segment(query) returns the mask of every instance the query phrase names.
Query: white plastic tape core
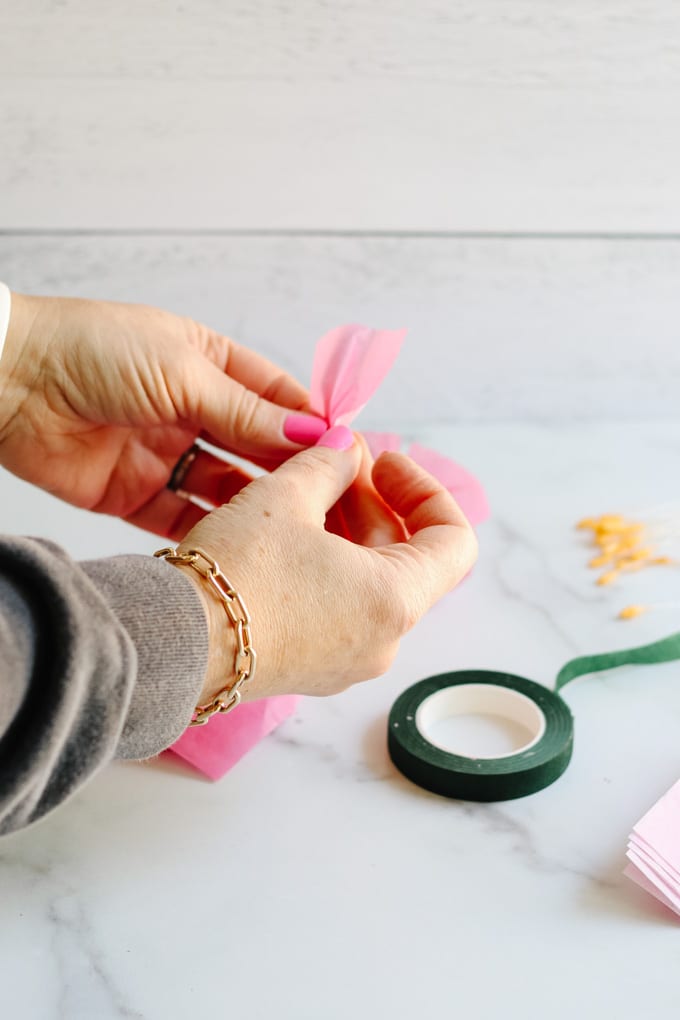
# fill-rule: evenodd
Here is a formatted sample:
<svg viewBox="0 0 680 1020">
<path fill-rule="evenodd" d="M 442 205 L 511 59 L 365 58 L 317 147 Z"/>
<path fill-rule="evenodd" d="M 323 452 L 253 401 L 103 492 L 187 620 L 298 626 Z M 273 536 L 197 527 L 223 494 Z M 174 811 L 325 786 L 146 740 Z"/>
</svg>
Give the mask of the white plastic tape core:
<svg viewBox="0 0 680 1020">
<path fill-rule="evenodd" d="M 415 725 L 425 739 L 433 745 L 447 752 L 470 758 L 493 759 L 508 757 L 530 748 L 539 741 L 545 732 L 546 720 L 543 711 L 527 696 L 511 689 L 490 684 L 470 683 L 444 688 L 431 695 L 420 704 L 416 712 Z"/>
</svg>

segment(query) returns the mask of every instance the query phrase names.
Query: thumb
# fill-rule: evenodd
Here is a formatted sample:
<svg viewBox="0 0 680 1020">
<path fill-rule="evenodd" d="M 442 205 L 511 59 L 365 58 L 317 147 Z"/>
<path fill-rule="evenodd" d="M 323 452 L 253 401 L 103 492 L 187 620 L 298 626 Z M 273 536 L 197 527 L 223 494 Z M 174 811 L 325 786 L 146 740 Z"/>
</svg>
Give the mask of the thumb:
<svg viewBox="0 0 680 1020">
<path fill-rule="evenodd" d="M 194 378 L 187 390 L 190 394 L 189 418 L 200 433 L 217 445 L 245 457 L 264 459 L 279 451 L 288 454 L 300 449 L 301 442 L 310 442 L 322 435 L 328 425 L 317 416 L 296 411 L 291 416 L 291 409 L 272 402 L 226 374 L 197 353 Z M 293 433 L 295 440 L 287 438 L 287 419 L 293 416 L 298 429 Z"/>
<path fill-rule="evenodd" d="M 343 426 L 336 426 L 324 434 L 316 445 L 291 457 L 268 476 L 259 480 L 266 486 L 267 500 L 278 505 L 284 503 L 296 505 L 298 517 L 312 521 L 323 527 L 327 511 L 336 503 L 356 478 L 361 464 L 361 450 L 351 431 Z"/>
<path fill-rule="evenodd" d="M 475 535 L 469 523 L 453 498 L 440 482 L 405 455 L 398 453 L 385 453 L 377 460 L 373 469 L 373 480 L 378 491 L 389 507 L 402 518 L 412 538 L 398 547 L 406 553 L 404 560 L 415 575 L 413 580 L 426 588 L 429 601 L 434 601 L 455 586 L 470 570 L 476 558 L 477 546 Z M 389 545 L 385 550 L 389 554 Z"/>
</svg>

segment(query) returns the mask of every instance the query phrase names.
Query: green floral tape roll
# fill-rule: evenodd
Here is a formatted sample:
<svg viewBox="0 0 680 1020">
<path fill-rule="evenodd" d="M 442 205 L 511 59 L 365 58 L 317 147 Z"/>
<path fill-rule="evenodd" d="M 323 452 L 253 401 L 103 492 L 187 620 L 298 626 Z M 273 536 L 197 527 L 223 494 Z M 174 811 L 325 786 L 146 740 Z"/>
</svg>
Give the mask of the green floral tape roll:
<svg viewBox="0 0 680 1020">
<path fill-rule="evenodd" d="M 393 704 L 388 721 L 388 749 L 395 766 L 409 779 L 423 788 L 450 798 L 484 801 L 499 801 L 523 797 L 545 788 L 562 775 L 571 760 L 574 730 L 572 713 L 558 693 L 532 681 L 512 674 L 475 670 L 440 674 L 421 681 L 406 690 Z M 507 754 L 485 757 L 453 753 L 428 735 L 438 722 L 455 716 L 497 716 L 509 721 L 526 737 L 519 747 Z M 680 659 L 680 632 L 651 644 L 635 648 L 582 657 L 569 661 L 559 673 L 556 684 L 557 691 L 578 676 L 631 664 L 652 664 Z"/>
<path fill-rule="evenodd" d="M 389 753 L 396 767 L 408 778 L 423 788 L 451 798 L 481 801 L 500 801 L 524 796 L 545 788 L 563 773 L 571 758 L 573 743 L 573 718 L 565 702 L 550 690 L 530 680 L 509 674 L 485 671 L 465 671 L 443 674 L 423 680 L 409 688 L 394 703 L 389 717 L 388 740 Z M 466 756 L 450 752 L 425 735 L 434 724 L 453 715 L 497 715 L 512 722 L 526 732 L 527 740 L 520 748 L 508 754 L 491 758 Z"/>
</svg>

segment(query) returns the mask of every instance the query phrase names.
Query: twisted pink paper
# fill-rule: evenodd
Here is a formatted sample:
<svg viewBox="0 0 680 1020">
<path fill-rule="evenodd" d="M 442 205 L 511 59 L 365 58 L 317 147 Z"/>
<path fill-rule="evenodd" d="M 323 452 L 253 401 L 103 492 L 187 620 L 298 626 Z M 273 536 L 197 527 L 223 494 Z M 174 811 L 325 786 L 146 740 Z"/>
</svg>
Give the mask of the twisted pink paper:
<svg viewBox="0 0 680 1020">
<path fill-rule="evenodd" d="M 330 426 L 338 424 L 349 425 L 362 409 L 381 383 L 397 357 L 405 335 L 405 330 L 390 331 L 374 329 L 354 324 L 340 327 L 328 332 L 318 343 L 313 366 L 310 399 L 312 410 L 324 418 Z M 409 456 L 438 479 L 452 494 L 472 524 L 479 524 L 488 517 L 489 511 L 484 491 L 478 480 L 462 466 L 434 451 L 415 443 L 407 450 Z M 374 458 L 385 450 L 398 451 L 402 445 L 400 437 L 393 433 L 363 433 Z"/>
</svg>

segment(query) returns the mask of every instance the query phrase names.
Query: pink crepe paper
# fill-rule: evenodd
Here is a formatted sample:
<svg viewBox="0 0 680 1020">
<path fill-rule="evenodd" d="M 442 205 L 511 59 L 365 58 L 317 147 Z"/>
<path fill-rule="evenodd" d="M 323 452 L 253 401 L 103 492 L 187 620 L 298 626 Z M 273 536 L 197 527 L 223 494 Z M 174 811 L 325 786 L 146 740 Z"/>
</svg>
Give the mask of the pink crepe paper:
<svg viewBox="0 0 680 1020">
<path fill-rule="evenodd" d="M 680 780 L 643 816 L 634 827 L 629 839 L 627 855 L 629 862 L 624 871 L 626 875 L 680 916 Z"/>
<path fill-rule="evenodd" d="M 321 338 L 316 348 L 310 394 L 311 408 L 331 425 L 348 425 L 371 397 L 393 364 L 405 336 L 405 331 L 374 330 L 357 324 L 336 328 Z M 183 759 L 212 779 L 219 779 L 250 749 L 293 713 L 298 699 L 293 696 L 281 696 L 242 704 L 231 714 L 214 716 L 206 726 L 189 728 L 167 752 Z M 489 514 L 481 484 L 466 470 L 443 456 L 413 443 L 408 453 L 426 469 L 438 477 L 458 501 L 472 524 L 478 523 Z M 400 437 L 392 433 L 367 433 L 366 437 L 375 456 L 383 450 L 398 450 L 401 445 Z"/>
<path fill-rule="evenodd" d="M 298 696 L 277 696 L 241 704 L 234 712 L 226 715 L 215 714 L 205 726 L 190 727 L 166 753 L 178 756 L 215 781 L 228 771 L 253 747 L 286 719 L 294 713 L 298 700 Z"/>
<path fill-rule="evenodd" d="M 405 330 L 392 331 L 372 329 L 358 325 L 347 325 L 335 329 L 324 335 L 318 343 L 315 354 L 310 391 L 310 404 L 313 411 L 326 419 L 329 425 L 349 425 L 376 390 L 391 367 L 398 354 L 405 335 Z"/>
</svg>

